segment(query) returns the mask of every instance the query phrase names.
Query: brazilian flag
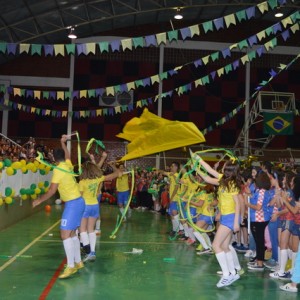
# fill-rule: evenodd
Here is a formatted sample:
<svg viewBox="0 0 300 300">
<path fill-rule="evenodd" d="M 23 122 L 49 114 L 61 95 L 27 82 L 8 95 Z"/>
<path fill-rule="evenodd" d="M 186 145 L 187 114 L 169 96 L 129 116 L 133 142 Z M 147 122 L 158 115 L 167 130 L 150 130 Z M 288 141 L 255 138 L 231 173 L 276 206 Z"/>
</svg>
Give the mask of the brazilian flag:
<svg viewBox="0 0 300 300">
<path fill-rule="evenodd" d="M 263 130 L 264 134 L 273 135 L 292 135 L 293 133 L 293 119 L 294 115 L 292 112 L 282 113 L 269 113 L 265 112 L 263 113 L 264 121 L 264 126 Z"/>
</svg>

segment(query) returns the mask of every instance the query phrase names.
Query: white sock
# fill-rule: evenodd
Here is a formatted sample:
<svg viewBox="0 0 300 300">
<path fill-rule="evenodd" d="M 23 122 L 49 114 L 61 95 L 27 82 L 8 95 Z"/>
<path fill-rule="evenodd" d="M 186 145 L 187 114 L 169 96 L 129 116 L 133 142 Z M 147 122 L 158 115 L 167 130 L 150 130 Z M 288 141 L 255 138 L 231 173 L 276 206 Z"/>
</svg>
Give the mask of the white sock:
<svg viewBox="0 0 300 300">
<path fill-rule="evenodd" d="M 221 252 L 216 254 L 216 257 L 222 270 L 223 276 L 224 277 L 228 277 L 230 273 L 229 270 L 227 263 L 227 260 L 225 252 Z"/>
<path fill-rule="evenodd" d="M 288 259 L 288 250 L 286 249 L 282 249 L 284 250 L 280 250 L 280 274 L 284 274 L 285 273 L 285 269 Z"/>
<path fill-rule="evenodd" d="M 189 229 L 187 223 L 184 223 L 183 226 L 184 233 L 186 237 L 189 237 L 189 232 L 188 231 Z"/>
<path fill-rule="evenodd" d="M 179 220 L 179 216 L 178 214 L 174 216 L 173 215 L 172 221 L 173 227 L 173 231 L 178 232 L 180 223 Z"/>
<path fill-rule="evenodd" d="M 204 249 L 208 249 L 210 248 L 207 244 L 204 237 L 203 238 L 202 234 L 196 231 L 192 232 L 194 233 L 194 235 L 196 238 L 200 243 L 203 247 Z M 221 252 L 224 253 L 226 252 Z"/>
<path fill-rule="evenodd" d="M 185 230 L 184 229 L 183 225 L 179 222 L 179 230 L 181 231 Z"/>
<path fill-rule="evenodd" d="M 80 242 L 77 236 L 73 236 L 75 237 L 72 237 L 74 248 L 74 257 L 75 263 L 77 263 L 81 262 L 81 257 L 80 246 Z"/>
<path fill-rule="evenodd" d="M 90 246 L 91 252 L 95 252 L 96 242 L 96 234 L 97 233 L 93 232 L 88 234 L 90 243 Z"/>
<path fill-rule="evenodd" d="M 87 232 L 81 232 L 80 234 L 80 238 L 83 245 L 84 246 L 88 245 L 89 243 L 89 238 Z"/>
<path fill-rule="evenodd" d="M 226 254 L 226 258 L 227 264 L 229 271 L 232 275 L 235 275 L 236 273 L 234 262 L 233 256 L 231 251 L 228 252 L 224 254 Z"/>
<path fill-rule="evenodd" d="M 290 249 L 288 249 L 288 259 L 292 259 L 293 251 Z"/>
<path fill-rule="evenodd" d="M 211 240 L 210 239 L 208 235 L 206 234 L 208 233 L 202 232 L 202 236 L 203 236 L 206 242 L 210 249 L 211 248 L 212 248 Z"/>
<path fill-rule="evenodd" d="M 193 240 L 194 242 L 196 239 L 193 232 L 193 228 L 189 227 L 188 230 L 189 238 Z"/>
<path fill-rule="evenodd" d="M 66 254 L 67 260 L 67 265 L 70 267 L 74 268 L 75 254 L 74 244 L 72 239 L 70 238 L 66 238 L 68 239 L 63 240 L 64 249 Z"/>
<path fill-rule="evenodd" d="M 124 210 L 124 208 L 123 207 L 119 208 L 120 211 L 122 216 L 123 216 Z"/>
<path fill-rule="evenodd" d="M 292 252 L 292 261 L 290 273 L 293 273 L 294 268 L 297 254 L 297 252 Z"/>
<path fill-rule="evenodd" d="M 278 265 L 280 266 L 281 261 L 280 256 L 280 248 L 278 245 Z"/>
<path fill-rule="evenodd" d="M 239 271 L 240 269 L 241 271 L 241 267 L 239 261 L 238 256 L 235 249 L 232 245 L 229 245 L 230 252 L 232 253 L 233 262 L 234 264 L 234 268 Z"/>
<path fill-rule="evenodd" d="M 100 219 L 97 219 L 95 229 L 98 231 L 100 231 L 101 221 Z"/>
</svg>

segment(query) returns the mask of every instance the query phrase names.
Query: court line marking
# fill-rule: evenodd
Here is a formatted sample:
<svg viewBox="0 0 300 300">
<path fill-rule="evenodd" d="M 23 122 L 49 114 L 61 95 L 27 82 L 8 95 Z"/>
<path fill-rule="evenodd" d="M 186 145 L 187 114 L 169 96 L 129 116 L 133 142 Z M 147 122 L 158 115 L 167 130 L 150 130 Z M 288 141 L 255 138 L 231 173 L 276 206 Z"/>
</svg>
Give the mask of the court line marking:
<svg viewBox="0 0 300 300">
<path fill-rule="evenodd" d="M 170 242 L 142 242 L 138 241 L 134 242 L 129 242 L 123 241 L 125 242 L 109 241 L 98 241 L 95 243 L 100 244 L 142 244 L 159 245 L 166 245 L 177 244 L 181 244 L 183 243 L 179 241 L 174 243 L 174 241 Z M 58 243 L 56 242 L 61 242 L 61 240 L 55 239 L 52 240 L 46 239 L 42 240 L 37 241 L 39 242 L 53 242 Z"/>
<path fill-rule="evenodd" d="M 11 264 L 20 256 L 24 253 L 33 245 L 37 242 L 45 235 L 55 227 L 62 221 L 60 219 L 50 227 L 26 246 L 9 260 L 0 267 L 0 272 L 1 272 L 5 269 Z"/>
</svg>

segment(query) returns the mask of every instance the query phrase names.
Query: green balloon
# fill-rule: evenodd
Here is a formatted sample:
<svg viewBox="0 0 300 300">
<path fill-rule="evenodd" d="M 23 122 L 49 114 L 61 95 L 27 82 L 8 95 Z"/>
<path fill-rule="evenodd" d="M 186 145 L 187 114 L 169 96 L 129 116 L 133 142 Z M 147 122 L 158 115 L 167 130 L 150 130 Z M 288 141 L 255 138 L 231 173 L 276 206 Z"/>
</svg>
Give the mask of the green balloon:
<svg viewBox="0 0 300 300">
<path fill-rule="evenodd" d="M 46 173 L 46 171 L 44 170 L 40 170 L 40 174 L 43 175 L 47 174 Z"/>
<path fill-rule="evenodd" d="M 6 167 L 10 167 L 12 163 L 10 159 L 6 158 L 3 162 Z"/>
<path fill-rule="evenodd" d="M 23 195 L 27 194 L 26 193 L 26 189 L 25 188 L 21 188 L 20 190 L 20 194 Z"/>
<path fill-rule="evenodd" d="M 45 187 L 48 187 L 49 186 L 49 182 L 47 181 L 45 181 L 44 184 Z"/>
<path fill-rule="evenodd" d="M 12 189 L 10 187 L 6 187 L 5 190 L 5 196 L 7 197 L 11 196 L 12 192 Z"/>
<path fill-rule="evenodd" d="M 36 187 L 36 184 L 32 183 L 34 184 L 31 184 L 30 189 L 34 189 L 32 190 L 36 189 L 37 185 Z"/>
<path fill-rule="evenodd" d="M 30 191 L 30 195 L 34 195 L 35 193 L 35 189 L 32 189 L 31 187 Z"/>
</svg>

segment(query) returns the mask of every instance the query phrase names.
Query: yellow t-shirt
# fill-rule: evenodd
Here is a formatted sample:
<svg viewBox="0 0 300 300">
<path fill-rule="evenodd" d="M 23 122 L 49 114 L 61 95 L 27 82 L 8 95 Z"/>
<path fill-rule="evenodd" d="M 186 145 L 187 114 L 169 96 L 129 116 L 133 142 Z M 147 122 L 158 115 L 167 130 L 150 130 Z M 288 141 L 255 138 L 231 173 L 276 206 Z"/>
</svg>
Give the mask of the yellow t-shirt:
<svg viewBox="0 0 300 300">
<path fill-rule="evenodd" d="M 194 182 L 189 179 L 188 182 L 188 186 L 187 191 L 185 195 L 185 197 L 187 200 L 187 202 L 189 198 L 190 200 L 191 195 L 193 195 L 191 201 L 196 202 L 198 202 L 198 199 L 196 195 L 197 193 L 196 191 L 198 187 L 198 184 Z M 190 207 L 196 207 L 197 209 L 197 206 L 191 204 Z"/>
<path fill-rule="evenodd" d="M 176 186 L 178 184 L 177 181 L 178 173 L 174 173 L 168 172 L 167 175 L 169 179 L 169 184 L 170 182 L 169 189 L 170 201 L 176 201 L 176 194 L 175 197 L 174 195 L 175 199 L 171 199 L 172 196 Z"/>
<path fill-rule="evenodd" d="M 180 184 L 179 188 L 178 188 L 176 196 L 178 202 L 178 197 L 182 198 L 187 196 L 189 185 L 190 181 L 188 176 L 187 174 L 183 174 L 183 175 L 179 182 Z"/>
<path fill-rule="evenodd" d="M 93 205 L 98 204 L 97 195 L 99 194 L 98 192 L 100 184 L 104 181 L 105 177 L 103 176 L 101 176 L 101 177 L 93 179 L 86 179 L 80 180 L 79 185 L 79 189 L 82 194 L 83 197 L 86 205 Z"/>
<path fill-rule="evenodd" d="M 116 188 L 118 192 L 122 192 L 127 191 L 129 190 L 128 175 L 129 174 L 123 174 L 122 176 L 117 178 L 116 183 Z"/>
<path fill-rule="evenodd" d="M 55 168 L 53 171 L 53 174 L 51 182 L 55 184 L 58 184 L 58 190 L 60 195 L 60 199 L 65 202 L 76 199 L 80 197 L 81 197 L 78 184 L 75 179 L 74 175 L 71 174 L 60 170 Z M 57 167 L 66 171 L 71 172 L 73 171 L 73 166 L 70 160 L 69 159 L 67 160 L 59 163 Z"/>
<path fill-rule="evenodd" d="M 214 194 L 212 193 L 205 193 L 203 194 L 202 195 L 202 200 L 204 200 L 204 202 L 202 208 L 202 215 L 209 216 L 214 216 L 214 209 L 209 205 L 213 202 L 214 198 Z"/>
<path fill-rule="evenodd" d="M 218 193 L 218 198 L 219 204 L 218 204 L 221 215 L 225 215 L 235 213 L 235 202 L 233 198 L 233 196 L 238 194 L 239 192 L 238 188 L 236 187 L 229 186 L 229 189 L 227 189 L 223 186 L 219 186 Z"/>
</svg>

